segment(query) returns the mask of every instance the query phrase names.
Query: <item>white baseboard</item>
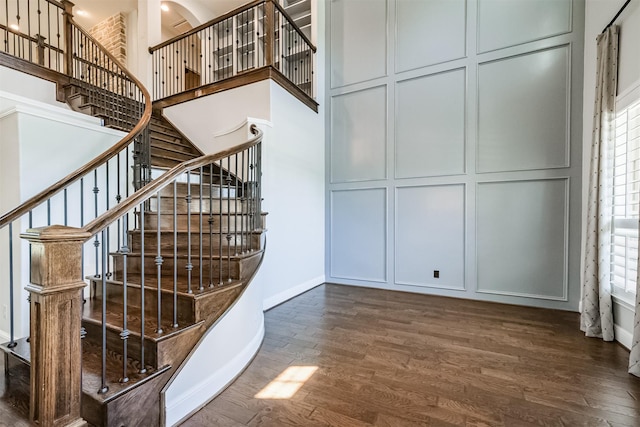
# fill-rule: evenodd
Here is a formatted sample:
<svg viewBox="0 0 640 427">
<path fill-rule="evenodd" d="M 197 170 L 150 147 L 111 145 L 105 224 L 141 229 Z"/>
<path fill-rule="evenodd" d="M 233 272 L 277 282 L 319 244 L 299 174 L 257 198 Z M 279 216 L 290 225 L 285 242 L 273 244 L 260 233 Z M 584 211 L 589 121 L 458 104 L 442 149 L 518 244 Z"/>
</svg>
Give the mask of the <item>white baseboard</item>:
<svg viewBox="0 0 640 427">
<path fill-rule="evenodd" d="M 0 330 L 0 343 L 8 342 L 10 339 L 10 335 L 4 331 L 2 330 Z"/>
<path fill-rule="evenodd" d="M 225 389 L 249 364 L 259 349 L 262 343 L 265 331 L 264 325 L 262 321 L 261 326 L 255 335 L 242 351 L 220 369 L 216 369 L 214 373 L 184 394 L 166 406 L 167 421 L 167 425 L 176 426 L 192 415 L 213 399 L 219 393 Z M 194 407 L 193 402 L 201 402 Z M 203 395 L 207 397 L 203 401 Z"/>
<path fill-rule="evenodd" d="M 617 341 L 629 350 L 630 350 L 633 342 L 633 337 L 632 333 L 624 329 L 618 325 L 614 325 L 614 332 L 615 340 Z"/>
<path fill-rule="evenodd" d="M 325 275 L 321 275 L 292 288 L 286 290 L 275 295 L 265 299 L 263 305 L 263 310 L 265 311 L 278 305 L 311 289 L 325 282 Z"/>
</svg>

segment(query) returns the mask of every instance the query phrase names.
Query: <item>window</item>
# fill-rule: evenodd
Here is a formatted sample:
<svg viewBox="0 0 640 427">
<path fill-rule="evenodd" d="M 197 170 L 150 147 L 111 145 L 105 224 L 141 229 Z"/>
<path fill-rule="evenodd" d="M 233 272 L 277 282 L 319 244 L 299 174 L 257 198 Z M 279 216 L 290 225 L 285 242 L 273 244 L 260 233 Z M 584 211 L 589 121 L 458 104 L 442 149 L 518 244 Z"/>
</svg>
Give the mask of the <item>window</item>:
<svg viewBox="0 0 640 427">
<path fill-rule="evenodd" d="M 638 255 L 638 225 L 640 209 L 640 92 L 640 86 L 625 96 L 619 98 L 616 104 L 617 108 L 615 123 L 615 138 L 614 153 L 612 221 L 611 252 L 611 281 L 614 294 L 633 302 L 636 291 L 636 286 Z"/>
</svg>

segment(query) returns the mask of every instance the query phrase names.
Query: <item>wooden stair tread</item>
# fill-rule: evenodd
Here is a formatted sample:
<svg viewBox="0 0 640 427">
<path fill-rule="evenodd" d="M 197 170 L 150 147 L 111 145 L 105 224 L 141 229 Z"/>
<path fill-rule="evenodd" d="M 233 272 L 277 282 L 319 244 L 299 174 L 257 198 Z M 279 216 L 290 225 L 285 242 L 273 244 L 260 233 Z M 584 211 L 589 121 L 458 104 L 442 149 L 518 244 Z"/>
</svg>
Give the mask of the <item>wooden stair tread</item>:
<svg viewBox="0 0 640 427">
<path fill-rule="evenodd" d="M 223 253 L 222 255 L 216 254 L 211 254 L 211 259 L 218 261 L 221 259 L 225 263 L 229 257 L 233 261 L 239 261 L 259 255 L 262 253 L 262 249 L 258 250 L 248 251 L 244 253 L 233 253 L 229 255 Z M 173 252 L 166 252 L 161 250 L 160 254 L 164 259 L 173 258 L 174 256 Z M 158 256 L 156 251 L 143 254 L 145 258 L 154 259 Z M 180 260 L 185 260 L 189 259 L 189 254 L 177 254 L 175 258 Z M 126 255 L 129 257 L 134 257 L 138 258 L 142 256 L 140 252 L 131 252 Z M 115 251 L 109 254 L 115 257 L 121 257 L 124 255 Z M 192 253 L 191 256 L 192 261 L 197 261 L 197 253 Z M 209 255 L 207 253 L 205 258 L 209 259 Z"/>
<path fill-rule="evenodd" d="M 179 283 L 175 291 L 179 297 L 192 299 L 196 300 L 200 298 L 207 297 L 219 293 L 223 293 L 230 289 L 244 284 L 244 280 L 233 280 L 221 286 L 217 284 L 213 287 L 209 287 L 207 283 L 201 290 L 198 283 L 192 283 L 192 293 L 187 292 L 187 283 Z M 126 287 L 138 290 L 141 288 L 139 275 L 135 274 L 128 278 Z M 145 277 L 145 281 L 144 286 L 145 290 L 157 291 L 157 280 L 151 277 Z M 160 288 L 162 295 L 167 295 L 166 298 L 171 298 L 173 291 L 173 279 L 171 276 L 169 286 Z M 108 279 L 107 283 L 112 285 L 123 286 L 123 280 Z M 99 284 L 100 279 L 96 279 L 90 278 L 90 280 L 97 280 Z"/>
<path fill-rule="evenodd" d="M 174 327 L 169 319 L 163 315 L 161 319 L 161 323 L 162 333 L 157 332 L 157 316 L 152 316 L 145 314 L 144 324 L 145 330 L 145 339 L 154 342 L 160 342 L 198 325 L 198 323 L 192 324 L 181 325 Z M 124 318 L 123 311 L 123 305 L 117 303 L 111 302 L 107 304 L 106 319 L 106 325 L 108 329 L 115 331 L 122 331 L 122 327 Z M 102 313 L 102 305 L 101 301 L 88 299 L 83 308 L 83 322 L 85 321 L 100 325 Z M 135 337 L 140 338 L 141 322 L 141 310 L 137 307 L 127 307 L 127 328 L 130 333 L 130 337 Z"/>
<path fill-rule="evenodd" d="M 25 336 L 25 338 L 15 339 L 16 346 L 9 348 L 9 342 L 7 342 L 0 344 L 0 350 L 13 356 L 17 359 L 24 363 L 29 364 L 31 359 L 30 354 L 30 344 Z"/>
<path fill-rule="evenodd" d="M 102 386 L 101 375 L 101 346 L 95 344 L 85 339 L 82 346 L 83 356 L 83 364 L 82 387 L 84 395 L 100 402 L 108 402 L 117 398 L 121 395 L 136 387 L 138 387 L 170 369 L 170 365 L 155 370 L 152 366 L 145 365 L 146 373 L 140 373 L 141 366 L 139 361 L 127 358 L 127 370 L 128 380 L 125 384 L 118 381 L 109 381 L 107 385 L 109 389 L 106 393 L 97 393 Z M 108 349 L 107 348 L 106 359 L 106 365 L 107 378 L 122 378 L 123 370 L 123 361 L 121 355 Z"/>
<path fill-rule="evenodd" d="M 179 142 L 175 142 L 158 139 L 151 137 L 150 138 L 151 149 L 161 150 L 174 151 L 179 153 L 188 154 L 199 158 L 199 153 L 197 152 L 191 147 L 183 145 Z"/>
</svg>

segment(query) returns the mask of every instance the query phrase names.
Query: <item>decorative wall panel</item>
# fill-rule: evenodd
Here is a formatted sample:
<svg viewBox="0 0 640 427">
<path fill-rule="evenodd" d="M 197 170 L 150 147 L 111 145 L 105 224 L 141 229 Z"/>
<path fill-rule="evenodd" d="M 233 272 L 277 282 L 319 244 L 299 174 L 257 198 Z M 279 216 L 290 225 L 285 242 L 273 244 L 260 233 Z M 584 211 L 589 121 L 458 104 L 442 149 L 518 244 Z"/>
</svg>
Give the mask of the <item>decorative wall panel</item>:
<svg viewBox="0 0 640 427">
<path fill-rule="evenodd" d="M 443 73 L 416 78 L 398 83 L 396 89 L 396 177 L 402 178 L 460 174 L 465 172 L 465 69 L 459 69 Z"/>
<path fill-rule="evenodd" d="M 395 284 L 403 284 L 458 289 L 464 289 L 465 277 L 465 194 L 464 185 L 446 185 L 442 186 L 399 187 L 396 192 L 395 267 Z"/>
<path fill-rule="evenodd" d="M 396 4 L 396 71 L 404 71 L 457 59 L 464 57 L 466 52 L 466 0 L 398 0 Z"/>
<path fill-rule="evenodd" d="M 478 291 L 499 294 L 528 296 L 545 299 L 567 299 L 568 213 L 568 179 L 549 179 L 544 180 L 485 183 L 478 184 L 477 195 L 477 241 L 476 245 L 478 276 Z"/>
<path fill-rule="evenodd" d="M 568 45 L 484 63 L 479 65 L 478 110 L 478 172 L 510 171 L 567 167 L 569 160 L 569 103 L 570 85 L 569 73 L 570 53 Z"/>
<path fill-rule="evenodd" d="M 387 213 L 386 189 L 372 189 L 337 191 L 333 191 L 331 195 L 332 210 L 331 239 L 331 276 L 341 278 L 383 282 L 387 280 L 386 269 Z"/>
<path fill-rule="evenodd" d="M 386 178 L 386 134 L 387 112 L 385 87 L 375 87 L 370 89 L 332 97 L 331 124 L 331 176 L 333 182 L 362 181 Z"/>
</svg>

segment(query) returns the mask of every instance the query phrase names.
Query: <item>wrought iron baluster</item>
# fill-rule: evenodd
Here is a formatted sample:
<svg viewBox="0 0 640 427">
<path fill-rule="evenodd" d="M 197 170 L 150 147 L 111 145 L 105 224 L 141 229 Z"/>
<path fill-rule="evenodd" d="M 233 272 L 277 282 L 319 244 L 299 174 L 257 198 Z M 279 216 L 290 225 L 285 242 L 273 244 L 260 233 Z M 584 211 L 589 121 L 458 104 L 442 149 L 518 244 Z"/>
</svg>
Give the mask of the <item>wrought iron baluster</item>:
<svg viewBox="0 0 640 427">
<path fill-rule="evenodd" d="M 222 269 L 223 255 L 223 245 L 222 212 L 223 202 L 222 195 L 223 181 L 224 183 L 223 172 L 223 164 L 221 159 L 219 165 L 219 170 L 218 193 L 218 200 L 219 204 L 218 209 L 218 218 L 219 222 L 218 226 L 219 238 L 219 245 L 218 266 L 219 272 L 218 276 L 219 280 L 219 286 L 223 285 L 223 274 Z"/>
<path fill-rule="evenodd" d="M 198 233 L 199 241 L 199 290 L 201 291 L 204 289 L 203 284 L 203 225 L 203 167 L 199 167 L 199 229 Z"/>
<path fill-rule="evenodd" d="M 9 303 L 10 341 L 8 345 L 9 348 L 12 348 L 16 346 L 14 328 L 15 328 L 14 301 L 14 284 L 13 249 L 13 222 L 10 222 L 8 226 L 9 240 Z"/>
<path fill-rule="evenodd" d="M 63 211 L 63 215 L 64 217 L 63 222 L 66 227 L 68 224 L 68 192 L 66 187 L 63 191 L 63 205 L 64 203 Z"/>
<path fill-rule="evenodd" d="M 192 251 L 191 244 L 192 246 L 191 225 L 191 202 L 192 204 L 191 187 L 190 173 L 191 172 L 187 171 L 187 194 L 185 198 L 187 210 L 187 262 L 186 266 L 187 274 L 187 292 L 192 293 L 191 285 L 193 264 L 192 263 Z"/>
<path fill-rule="evenodd" d="M 101 319 L 101 385 L 98 391 L 99 394 L 104 394 L 110 389 L 106 384 L 106 354 L 107 350 L 106 325 L 106 276 L 104 268 L 107 262 L 106 230 L 101 230 L 102 246 L 102 271 L 101 280 L 102 296 Z"/>
<path fill-rule="evenodd" d="M 128 303 L 127 299 L 128 295 L 128 256 L 129 252 L 128 241 L 128 236 L 127 232 L 128 228 L 128 214 L 126 214 L 122 217 L 123 233 L 123 244 L 120 250 L 122 258 L 123 292 L 123 328 L 120 334 L 120 337 L 123 342 L 123 374 L 120 380 L 121 383 L 125 383 L 129 381 L 127 370 L 128 346 L 128 339 L 130 335 L 130 331 L 128 329 Z M 103 294 L 103 300 L 106 300 L 106 294 Z M 119 219 L 117 223 L 121 223 Z"/>
<path fill-rule="evenodd" d="M 177 180 L 173 180 L 173 185 L 173 264 L 173 313 L 173 326 L 174 328 L 178 327 L 177 308 L 177 290 L 178 276 L 177 278 L 178 270 L 178 258 L 177 254 L 178 248 L 178 222 L 177 191 Z M 190 245 L 189 241 L 186 245 Z"/>
<path fill-rule="evenodd" d="M 238 254 L 237 239 L 238 241 L 238 230 L 242 228 L 238 224 L 238 182 L 239 178 L 238 173 L 238 156 L 237 152 L 234 156 L 235 163 L 234 172 L 235 170 L 234 191 L 234 231 L 233 229 L 234 235 L 234 253 L 236 257 Z M 240 216 L 240 222 L 244 222 L 242 216 Z"/>
<path fill-rule="evenodd" d="M 94 218 L 98 218 L 98 192 L 99 194 L 98 182 L 97 169 L 94 169 L 94 185 L 93 189 L 94 197 Z M 97 233 L 94 240 L 95 256 L 95 277 L 98 278 L 100 277 L 99 268 L 99 249 L 100 243 Z M 94 285 L 95 288 L 95 282 Z"/>
<path fill-rule="evenodd" d="M 156 194 L 157 196 L 157 230 L 156 234 L 157 242 L 157 255 L 155 259 L 155 263 L 157 267 L 156 272 L 157 270 L 157 327 L 156 331 L 159 335 L 163 333 L 161 322 L 161 301 L 162 279 L 162 270 L 163 258 L 161 252 L 161 229 L 160 225 L 161 221 L 161 194 L 159 190 Z"/>
<path fill-rule="evenodd" d="M 246 227 L 245 228 L 247 210 L 246 209 L 247 180 L 245 176 L 245 153 L 248 151 L 243 149 L 241 159 L 241 172 L 242 184 L 241 207 L 242 216 L 241 227 L 241 242 L 240 240 L 241 253 L 244 254 L 245 250 L 245 239 L 247 238 Z"/>
<path fill-rule="evenodd" d="M 211 289 L 214 285 L 213 280 L 213 221 L 213 187 L 214 165 L 212 162 L 209 166 L 209 216 L 208 220 L 209 228 L 209 286 Z"/>
<path fill-rule="evenodd" d="M 227 156 L 227 170 L 226 187 L 227 209 L 226 217 L 227 221 L 227 232 L 226 236 L 227 244 L 227 280 L 229 283 L 232 279 L 231 260 L 231 240 L 232 236 L 230 215 L 231 209 L 231 193 L 230 195 L 231 186 L 230 185 L 232 180 L 231 175 L 231 160 L 230 156 Z M 221 222 L 222 224 L 222 217 Z M 221 163 L 222 166 L 222 160 Z"/>
<path fill-rule="evenodd" d="M 145 242 L 146 238 L 145 233 L 145 211 L 147 202 L 142 202 L 139 207 L 140 211 L 140 250 L 140 276 L 141 296 L 140 295 L 141 306 L 140 351 L 141 367 L 139 371 L 140 375 L 146 373 L 145 360 L 145 303 L 145 293 L 146 289 L 145 278 Z"/>
</svg>

